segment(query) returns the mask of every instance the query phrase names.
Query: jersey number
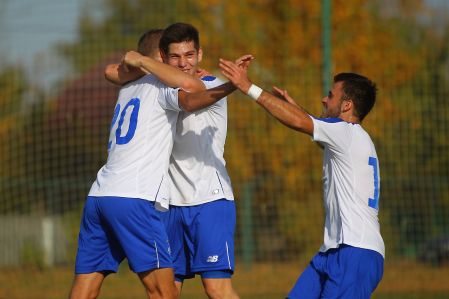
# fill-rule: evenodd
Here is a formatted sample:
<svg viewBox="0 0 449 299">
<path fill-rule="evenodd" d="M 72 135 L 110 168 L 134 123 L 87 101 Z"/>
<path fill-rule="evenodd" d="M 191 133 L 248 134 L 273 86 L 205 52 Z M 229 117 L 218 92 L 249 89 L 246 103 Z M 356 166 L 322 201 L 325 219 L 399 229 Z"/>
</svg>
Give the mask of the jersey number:
<svg viewBox="0 0 449 299">
<path fill-rule="evenodd" d="M 134 136 L 137 126 L 139 107 L 140 109 L 140 100 L 137 98 L 133 98 L 125 105 L 123 109 L 120 114 L 121 107 L 120 107 L 119 103 L 115 108 L 113 117 L 111 125 L 111 131 L 114 126 L 118 118 L 118 125 L 115 131 L 115 144 L 125 144 L 129 143 Z M 129 115 L 129 127 L 124 136 L 122 136 L 122 127 L 124 122 L 127 115 Z M 111 148 L 113 140 L 109 140 L 108 145 L 108 150 Z M 127 114 L 127 109 L 132 109 L 132 112 Z"/>
<path fill-rule="evenodd" d="M 373 208 L 377 210 L 378 210 L 379 206 L 379 179 L 378 168 L 377 159 L 374 157 L 369 157 L 369 159 L 368 164 L 373 167 L 374 185 L 374 198 L 369 198 L 369 202 L 368 203 L 369 207 Z"/>
</svg>

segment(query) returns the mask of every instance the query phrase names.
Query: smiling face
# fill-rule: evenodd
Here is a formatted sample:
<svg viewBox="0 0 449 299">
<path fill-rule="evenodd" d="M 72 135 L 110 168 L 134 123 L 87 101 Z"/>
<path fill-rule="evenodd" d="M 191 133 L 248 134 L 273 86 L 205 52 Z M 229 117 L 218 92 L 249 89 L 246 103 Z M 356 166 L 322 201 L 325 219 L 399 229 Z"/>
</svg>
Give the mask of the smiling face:
<svg viewBox="0 0 449 299">
<path fill-rule="evenodd" d="M 168 48 L 168 52 L 163 58 L 164 62 L 175 67 L 176 67 L 184 72 L 194 75 L 197 71 L 198 65 L 202 58 L 202 52 L 201 47 L 197 50 L 193 41 L 186 41 L 178 43 L 173 43 L 169 44 Z"/>
<path fill-rule="evenodd" d="M 341 117 L 341 114 L 346 110 L 345 106 L 347 101 L 343 99 L 343 82 L 340 81 L 335 83 L 327 96 L 322 99 L 323 108 L 321 117 L 326 117 L 324 118 L 330 117 L 332 118 Z"/>
</svg>

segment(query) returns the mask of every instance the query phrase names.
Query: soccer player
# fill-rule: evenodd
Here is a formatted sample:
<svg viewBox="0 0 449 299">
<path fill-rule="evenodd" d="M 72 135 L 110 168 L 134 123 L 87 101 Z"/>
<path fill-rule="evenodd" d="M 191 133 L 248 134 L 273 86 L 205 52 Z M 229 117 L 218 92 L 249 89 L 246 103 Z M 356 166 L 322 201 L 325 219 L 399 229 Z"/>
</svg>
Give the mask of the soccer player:
<svg viewBox="0 0 449 299">
<path fill-rule="evenodd" d="M 328 95 L 322 99 L 323 112 L 320 118 L 312 117 L 288 95 L 287 91 L 274 87 L 273 95 L 251 83 L 245 71 L 239 68 L 231 61 L 220 60 L 220 66 L 224 75 L 235 84 L 238 89 L 247 94 L 279 121 L 292 129 L 311 136 L 324 149 L 323 166 L 323 181 L 325 214 L 324 242 L 319 251 L 299 278 L 287 298 L 369 298 L 382 278 L 385 248 L 380 232 L 378 217 L 379 199 L 379 184 L 380 180 L 378 159 L 374 145 L 368 133 L 362 128 L 361 123 L 374 105 L 376 97 L 376 85 L 366 77 L 353 73 L 340 73 L 335 76 L 333 86 Z"/>
<path fill-rule="evenodd" d="M 159 213 L 155 209 L 156 202 L 160 202 L 162 208 L 167 197 L 168 166 L 179 110 L 178 88 L 197 93 L 193 100 L 187 92 L 183 99 L 193 107 L 200 107 L 215 97 L 215 101 L 236 89 L 229 83 L 205 92 L 205 87 L 201 80 L 160 62 L 159 50 L 153 60 L 136 52 L 129 52 L 125 55 L 124 63 L 148 70 L 155 75 L 147 75 L 124 86 L 120 90 L 112 121 L 108 149 L 108 158 L 106 164 L 100 169 L 87 197 L 81 223 L 75 269 L 75 277 L 70 295 L 70 299 L 96 298 L 99 294 L 103 280 L 109 274 L 117 271 L 119 264 L 127 257 L 131 271 L 136 272 L 145 287 L 149 298 L 176 298 L 178 294 L 174 281 L 174 277 L 167 234 Z M 160 31 L 156 31 L 148 34 L 146 39 L 153 40 L 158 44 Z"/>
<path fill-rule="evenodd" d="M 184 279 L 192 278 L 196 274 L 200 274 L 205 291 L 209 298 L 238 298 L 231 281 L 234 268 L 234 235 L 236 223 L 236 215 L 234 197 L 229 176 L 226 169 L 223 155 L 227 130 L 227 100 L 224 98 L 208 108 L 194 113 L 184 111 L 179 114 L 173 150 L 170 160 L 169 174 L 172 181 L 170 191 L 170 210 L 165 215 L 165 219 L 174 261 L 176 283 L 180 291 Z M 166 28 L 160 42 L 160 47 L 164 62 L 192 75 L 196 73 L 198 65 L 202 58 L 198 31 L 191 24 L 177 23 Z M 208 76 L 203 78 L 207 88 L 212 88 L 222 83 L 217 77 Z"/>
<path fill-rule="evenodd" d="M 223 155 L 227 129 L 227 99 L 223 98 L 209 107 L 196 112 L 182 104 L 183 110 L 179 113 L 174 144 L 170 161 L 169 173 L 171 181 L 170 188 L 170 208 L 167 213 L 163 213 L 171 248 L 171 252 L 174 262 L 176 285 L 180 291 L 184 280 L 192 278 L 197 274 L 201 276 L 205 291 L 209 298 L 238 298 L 231 281 L 234 268 L 234 236 L 236 220 L 234 197 L 229 176 L 226 169 Z M 202 59 L 202 50 L 199 43 L 199 34 L 196 28 L 189 24 L 175 23 L 165 29 L 159 44 L 164 62 L 181 70 L 189 75 L 196 75 L 198 71 L 198 64 Z M 211 75 L 201 78 L 208 89 L 222 84 L 221 80 Z M 238 67 L 247 68 L 246 62 L 251 60 L 252 56 L 246 55 L 236 61 Z M 107 73 L 107 77 L 115 81 L 116 75 Z"/>
</svg>

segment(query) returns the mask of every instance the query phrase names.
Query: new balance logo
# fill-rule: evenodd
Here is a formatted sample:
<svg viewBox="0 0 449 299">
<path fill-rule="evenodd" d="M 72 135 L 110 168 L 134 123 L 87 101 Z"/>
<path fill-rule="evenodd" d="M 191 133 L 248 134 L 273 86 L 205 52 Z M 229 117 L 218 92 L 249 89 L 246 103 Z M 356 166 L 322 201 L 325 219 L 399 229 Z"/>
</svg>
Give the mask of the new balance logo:
<svg viewBox="0 0 449 299">
<path fill-rule="evenodd" d="M 215 256 L 210 256 L 207 258 L 207 262 L 210 263 L 216 263 L 218 260 L 218 255 L 213 255 Z"/>
</svg>

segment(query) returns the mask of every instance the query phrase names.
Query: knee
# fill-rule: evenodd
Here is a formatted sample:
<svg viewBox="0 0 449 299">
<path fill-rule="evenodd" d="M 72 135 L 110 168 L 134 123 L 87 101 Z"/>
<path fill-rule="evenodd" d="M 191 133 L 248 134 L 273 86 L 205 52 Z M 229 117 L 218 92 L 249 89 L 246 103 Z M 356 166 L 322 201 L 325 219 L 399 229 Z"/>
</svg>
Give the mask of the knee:
<svg viewBox="0 0 449 299">
<path fill-rule="evenodd" d="M 177 299 L 179 296 L 179 292 L 175 286 L 174 288 L 170 288 L 170 289 L 165 291 L 162 296 L 163 299 Z"/>
<path fill-rule="evenodd" d="M 169 299 L 176 299 L 179 297 L 179 293 L 176 287 L 172 287 L 174 288 L 156 288 L 152 290 L 147 290 L 148 298 L 152 298 Z"/>
<path fill-rule="evenodd" d="M 217 284 L 210 283 L 203 286 L 205 287 L 205 291 L 208 297 L 212 299 L 237 299 L 239 298 L 235 291 L 233 289 L 231 285 L 227 286 L 229 285 Z"/>
<path fill-rule="evenodd" d="M 224 298 L 223 295 L 223 291 L 221 287 L 219 285 L 215 284 L 209 284 L 205 285 L 205 291 L 207 295 L 209 298 L 218 299 Z"/>
<path fill-rule="evenodd" d="M 70 299 L 95 299 L 99 296 L 99 292 L 100 293 L 98 289 L 86 289 L 82 290 L 72 289 L 69 296 Z"/>
</svg>

